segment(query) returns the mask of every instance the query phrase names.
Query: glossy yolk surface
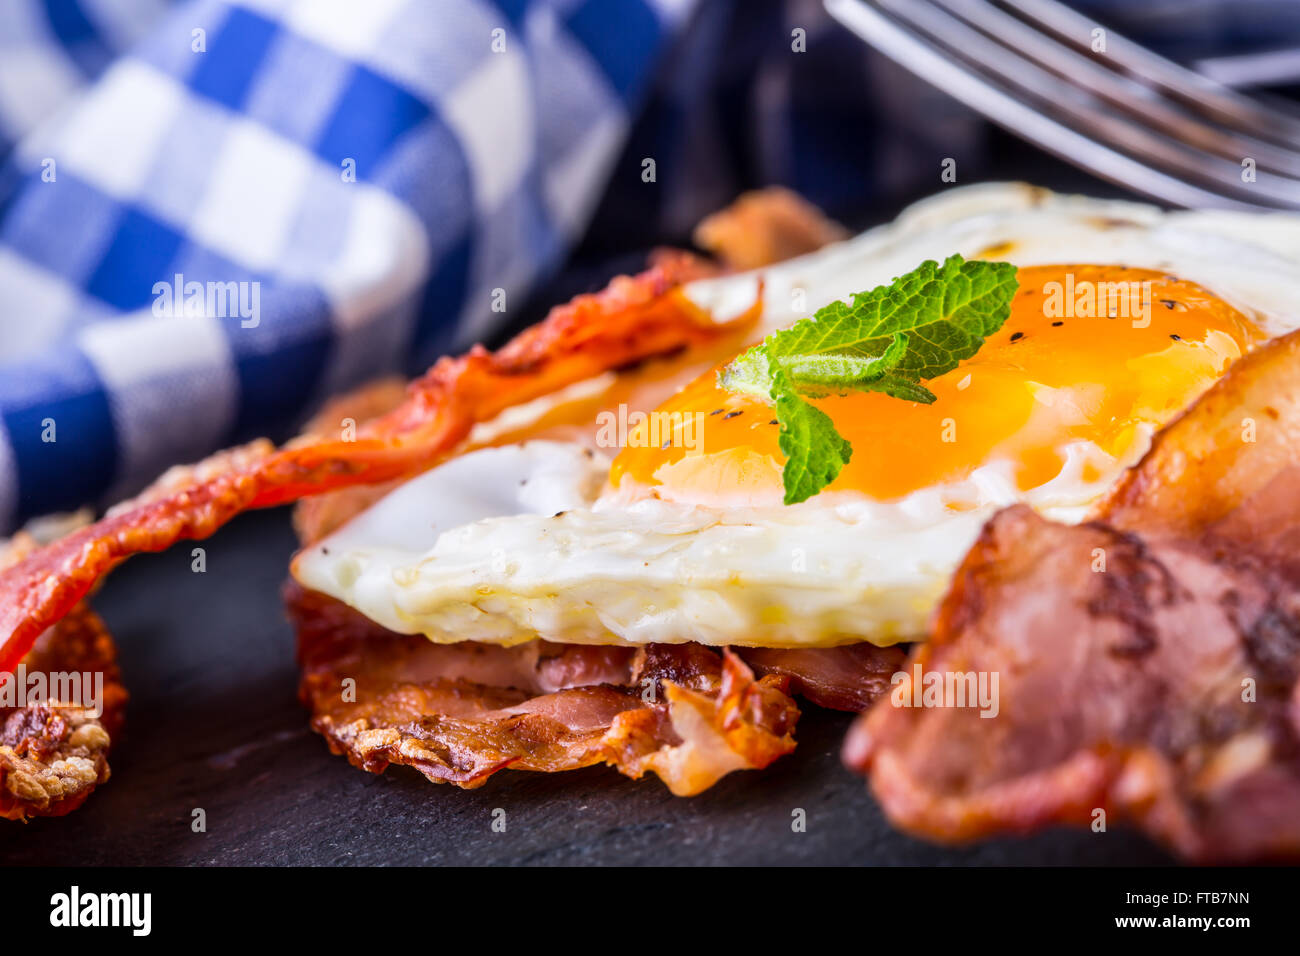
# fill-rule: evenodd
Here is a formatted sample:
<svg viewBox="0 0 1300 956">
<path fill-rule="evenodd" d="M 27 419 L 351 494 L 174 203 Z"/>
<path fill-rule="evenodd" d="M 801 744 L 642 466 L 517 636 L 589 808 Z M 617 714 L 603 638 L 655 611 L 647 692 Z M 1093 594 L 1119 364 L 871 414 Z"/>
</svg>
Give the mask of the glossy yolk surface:
<svg viewBox="0 0 1300 956">
<path fill-rule="evenodd" d="M 1154 271 L 1111 266 L 1022 267 L 1009 319 L 973 356 L 948 373 L 925 383 L 938 399 L 931 405 L 903 401 L 878 393 L 854 393 L 815 400 L 853 447 L 852 458 L 827 490 L 856 492 L 887 501 L 933 485 L 960 480 L 979 467 L 998 460 L 1010 461 L 1017 485 L 1026 492 L 1060 473 L 1066 444 L 1084 441 L 1117 458 L 1132 446 L 1141 425 L 1162 426 L 1223 374 L 1227 366 L 1264 336 L 1246 316 L 1195 284 Z M 613 485 L 688 503 L 780 503 L 783 463 L 773 409 L 759 398 L 719 389 L 715 369 L 688 385 L 632 430 L 610 473 Z"/>
</svg>

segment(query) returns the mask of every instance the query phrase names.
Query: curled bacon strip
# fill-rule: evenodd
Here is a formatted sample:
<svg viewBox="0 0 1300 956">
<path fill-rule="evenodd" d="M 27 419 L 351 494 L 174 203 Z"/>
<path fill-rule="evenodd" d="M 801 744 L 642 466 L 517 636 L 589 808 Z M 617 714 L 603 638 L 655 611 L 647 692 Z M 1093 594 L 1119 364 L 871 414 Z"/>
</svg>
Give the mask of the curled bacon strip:
<svg viewBox="0 0 1300 956">
<path fill-rule="evenodd" d="M 453 452 L 474 425 L 508 408 L 608 370 L 709 340 L 756 316 L 758 307 L 729 324 L 715 324 L 677 291 L 678 285 L 708 270 L 697 259 L 683 255 L 660 258 L 652 268 L 634 277 L 617 277 L 605 290 L 554 309 L 544 321 L 528 329 L 495 353 L 476 347 L 460 358 L 443 358 L 409 387 L 407 398 L 399 407 L 360 428 L 354 442 L 310 436 L 275 450 L 259 442 L 195 468 L 172 473 L 161 491 L 152 491 L 94 524 L 51 544 L 0 574 L 0 672 L 13 668 L 44 629 L 61 618 L 106 573 L 132 554 L 162 550 L 179 540 L 205 538 L 243 510 L 281 504 L 339 487 L 382 482 L 428 469 Z"/>
<path fill-rule="evenodd" d="M 386 495 L 405 479 L 400 478 L 377 484 L 352 486 L 301 499 L 293 508 L 293 525 L 301 544 L 306 545 L 319 540 Z M 401 405 L 406 396 L 406 379 L 391 377 L 368 382 L 351 391 L 328 400 L 303 428 L 303 435 L 329 436 L 344 426 L 347 420 L 361 425 L 391 411 Z"/>
<path fill-rule="evenodd" d="M 123 726 L 127 694 L 120 680 L 114 643 L 100 619 L 81 601 L 56 625 L 43 633 L 22 662 L 25 682 L 12 690 L 25 694 L 35 676 L 43 676 L 46 699 L 0 709 L 0 819 L 22 820 L 34 816 L 61 816 L 79 807 L 96 787 L 109 779 L 108 751 Z M 66 686 L 50 681 L 54 674 L 103 677 L 99 713 L 85 708 L 91 701 L 51 698 Z M 0 542 L 0 567 L 18 560 L 35 546 L 31 538 L 22 532 L 7 544 Z M 84 696 L 92 691 L 83 683 L 78 690 Z M 3 675 L 0 681 L 15 681 L 13 676 Z"/>
<path fill-rule="evenodd" d="M 510 649 L 466 643 L 439 646 L 422 637 L 392 634 L 333 599 L 290 584 L 285 597 L 297 630 L 303 675 L 299 694 L 313 714 L 312 724 L 333 750 L 369 772 L 381 772 L 391 764 L 413 766 L 429 779 L 471 789 L 505 768 L 552 772 L 608 763 L 632 778 L 656 772 L 677 796 L 699 793 L 733 770 L 764 767 L 793 748 L 798 709 L 785 692 L 785 677 L 757 678 L 736 656 L 697 645 L 652 645 L 646 649 L 531 643 Z"/>
<path fill-rule="evenodd" d="M 93 790 L 109 778 L 108 752 L 123 725 L 127 694 L 121 683 L 114 644 L 98 616 L 82 601 L 40 638 L 23 662 L 26 675 L 59 673 L 103 674 L 102 711 L 98 714 L 81 706 L 52 700 L 15 708 L 0 708 L 0 818 L 21 820 L 31 816 L 61 816 L 79 807 Z"/>
</svg>

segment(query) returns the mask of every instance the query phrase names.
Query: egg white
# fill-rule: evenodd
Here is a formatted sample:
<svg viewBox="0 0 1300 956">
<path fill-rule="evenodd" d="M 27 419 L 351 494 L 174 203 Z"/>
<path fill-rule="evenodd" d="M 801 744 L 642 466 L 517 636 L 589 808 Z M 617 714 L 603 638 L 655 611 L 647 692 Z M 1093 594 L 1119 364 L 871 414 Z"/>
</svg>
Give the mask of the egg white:
<svg viewBox="0 0 1300 956">
<path fill-rule="evenodd" d="M 1054 520 L 1076 521 L 1146 449 L 1151 434 L 1146 430 L 1116 459 L 1083 441 L 1066 447 L 1067 463 L 1055 480 L 1021 493 L 1005 467 L 986 465 L 962 481 L 924 489 L 890 503 L 847 492 L 824 493 L 795 506 L 701 506 L 630 498 L 605 486 L 610 460 L 577 443 L 532 441 L 467 453 L 410 481 L 295 559 L 292 573 L 304 586 L 332 595 L 395 632 L 424 634 L 436 641 L 512 644 L 539 638 L 573 643 L 626 644 L 686 642 L 778 647 L 825 646 L 864 640 L 883 645 L 920 636 L 954 569 L 993 511 L 1023 500 Z M 962 188 L 913 206 L 894 222 L 809 256 L 751 273 L 692 283 L 685 292 L 720 321 L 747 308 L 762 289 L 765 327 L 781 328 L 835 299 L 891 280 L 926 259 L 941 259 L 957 251 L 970 258 L 996 246 L 996 257 L 1023 266 L 1052 263 L 1110 263 L 1164 270 L 1208 288 L 1274 336 L 1299 325 L 1300 216 L 1164 212 L 1149 205 L 1062 196 L 1015 183 Z"/>
</svg>

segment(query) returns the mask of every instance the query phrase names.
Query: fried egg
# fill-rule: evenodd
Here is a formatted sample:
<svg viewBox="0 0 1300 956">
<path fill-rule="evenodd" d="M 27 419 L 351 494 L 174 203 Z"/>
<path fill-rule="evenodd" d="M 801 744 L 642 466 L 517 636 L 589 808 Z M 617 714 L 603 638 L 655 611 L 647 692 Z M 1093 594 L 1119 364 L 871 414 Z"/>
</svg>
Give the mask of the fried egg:
<svg viewBox="0 0 1300 956">
<path fill-rule="evenodd" d="M 1163 212 L 1145 205 L 1060 196 L 1019 184 L 964 188 L 910 208 L 895 222 L 811 255 L 750 273 L 696 282 L 684 291 L 720 321 L 763 299 L 758 336 L 953 252 L 1016 263 L 1019 283 L 1008 320 L 973 357 L 927 384 L 937 400 L 928 406 L 867 392 L 815 399 L 855 450 L 849 463 L 823 492 L 797 505 L 784 506 L 779 427 L 763 398 L 722 390 L 716 378 L 722 355 L 698 365 L 660 365 L 645 389 L 629 393 L 608 376 L 534 411 L 553 426 L 559 408 L 581 409 L 563 434 L 518 420 L 478 435 L 479 446 L 410 481 L 295 558 L 293 573 L 301 584 L 333 596 L 395 632 L 424 634 L 433 640 L 514 644 L 538 638 L 571 643 L 624 644 L 693 642 L 773 647 L 815 647 L 862 641 L 884 645 L 918 637 L 960 560 L 989 516 L 1008 503 L 1025 502 L 1055 520 L 1077 521 L 1148 448 L 1152 434 L 1215 382 L 1244 351 L 1299 324 L 1300 219 L 1291 216 Z M 654 394 L 654 382 L 677 388 L 643 407 L 622 406 L 617 429 L 580 417 L 613 400 Z"/>
</svg>

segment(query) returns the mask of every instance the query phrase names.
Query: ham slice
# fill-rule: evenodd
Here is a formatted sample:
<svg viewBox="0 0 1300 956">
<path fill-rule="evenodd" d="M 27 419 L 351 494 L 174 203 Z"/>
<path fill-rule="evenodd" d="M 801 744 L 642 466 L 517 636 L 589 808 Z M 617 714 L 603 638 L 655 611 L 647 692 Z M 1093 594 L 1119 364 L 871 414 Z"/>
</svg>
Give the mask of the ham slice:
<svg viewBox="0 0 1300 956">
<path fill-rule="evenodd" d="M 331 598 L 289 584 L 285 598 L 297 632 L 303 675 L 299 695 L 312 712 L 312 724 L 332 749 L 366 771 L 381 772 L 392 764 L 412 766 L 432 781 L 476 788 L 501 769 L 560 771 L 604 763 L 635 779 L 654 772 L 679 796 L 699 793 L 733 770 L 764 767 L 793 748 L 798 709 L 786 692 L 786 677 L 758 677 L 731 651 L 717 652 L 697 644 L 655 645 L 639 649 L 534 642 L 511 648 L 471 644 L 436 644 L 423 637 L 393 634 Z"/>
</svg>

